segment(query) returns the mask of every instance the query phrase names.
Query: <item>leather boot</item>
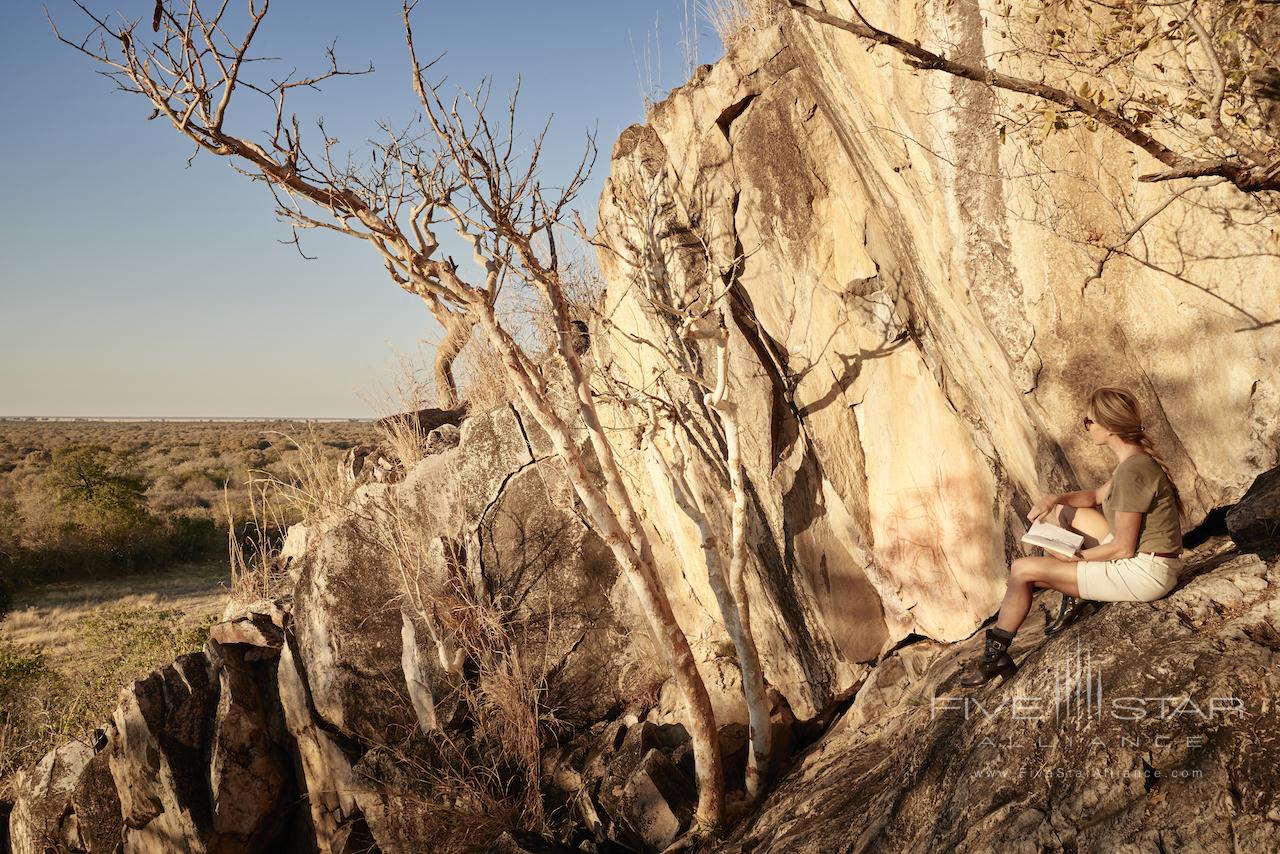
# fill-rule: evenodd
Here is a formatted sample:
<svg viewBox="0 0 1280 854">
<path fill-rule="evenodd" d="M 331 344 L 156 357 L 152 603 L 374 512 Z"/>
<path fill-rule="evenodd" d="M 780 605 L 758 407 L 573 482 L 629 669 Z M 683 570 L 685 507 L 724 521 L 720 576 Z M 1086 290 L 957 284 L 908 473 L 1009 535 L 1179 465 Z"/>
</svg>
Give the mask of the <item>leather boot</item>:
<svg viewBox="0 0 1280 854">
<path fill-rule="evenodd" d="M 1045 636 L 1051 636 L 1065 629 L 1096 609 L 1098 603 L 1064 595 L 1057 616 L 1045 626 L 1044 631 Z"/>
<path fill-rule="evenodd" d="M 1017 665 L 1008 653 L 1014 635 L 997 628 L 987 629 L 984 651 L 982 656 L 961 679 L 961 685 L 965 687 L 976 687 L 984 685 L 996 676 L 1001 676 L 1001 684 L 1017 672 Z"/>
</svg>

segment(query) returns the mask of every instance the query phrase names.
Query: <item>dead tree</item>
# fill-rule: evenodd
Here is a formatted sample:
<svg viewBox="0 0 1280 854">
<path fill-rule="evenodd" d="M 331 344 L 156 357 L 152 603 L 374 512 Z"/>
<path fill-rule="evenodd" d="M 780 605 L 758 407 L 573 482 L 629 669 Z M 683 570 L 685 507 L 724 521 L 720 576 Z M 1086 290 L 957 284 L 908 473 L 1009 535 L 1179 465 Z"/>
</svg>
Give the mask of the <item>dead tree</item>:
<svg viewBox="0 0 1280 854">
<path fill-rule="evenodd" d="M 413 86 L 425 129 L 418 134 L 381 125 L 385 139 L 372 144 L 366 164 L 337 161 L 336 143 L 319 123 L 317 140 L 305 139 L 296 117 L 286 113 L 285 100 L 290 91 L 350 73 L 340 69 L 330 47 L 328 71 L 309 77 L 265 82 L 247 79 L 252 41 L 267 13 L 269 0 L 250 3 L 242 37 L 231 38 L 227 1 L 207 15 L 195 0 L 174 10 L 164 5 L 154 40 L 139 32 L 136 21 L 113 26 L 76 1 L 95 26 L 82 41 L 60 40 L 103 64 L 122 89 L 142 96 L 199 150 L 230 158 L 241 173 L 266 184 L 276 199 L 278 214 L 296 229 L 321 228 L 364 240 L 374 248 L 395 283 L 425 300 L 447 332 L 436 369 L 449 377 L 451 360 L 473 328 L 486 337 L 525 407 L 550 438 L 580 501 L 632 586 L 658 646 L 672 669 L 685 704 L 698 778 L 697 826 L 706 830 L 721 822 L 724 801 L 722 765 L 710 698 L 656 568 L 652 548 L 597 412 L 587 372 L 579 357 L 581 336 L 570 308 L 556 240 L 573 215 L 570 207 L 588 176 L 596 151 L 591 139 L 577 169 L 560 188 L 548 189 L 539 179 L 538 167 L 546 126 L 526 154 L 517 150 L 516 96 L 495 120 L 487 87 L 448 101 L 427 76 L 432 64 L 419 62 L 410 18 L 416 0 L 406 0 L 401 8 Z M 499 311 L 499 296 L 509 280 L 539 300 L 555 331 L 555 354 L 574 396 L 567 413 L 556 408 L 551 382 Z M 271 99 L 276 118 L 264 146 L 223 128 L 234 91 L 254 91 Z M 453 231 L 471 251 L 479 274 L 471 275 L 449 257 L 439 257 L 441 229 Z M 579 435 L 584 433 L 599 465 L 599 475 L 588 471 Z M 452 394 L 451 379 L 445 379 L 442 400 Z"/>
<path fill-rule="evenodd" d="M 156 3 L 153 37 L 138 34 L 138 21 L 124 21 L 114 27 L 77 1 L 76 5 L 94 22 L 94 29 L 80 42 L 65 37 L 54 27 L 58 40 L 106 65 L 120 89 L 148 98 L 154 109 L 151 118 L 164 118 L 200 151 L 228 158 L 239 172 L 266 185 L 276 199 L 277 215 L 294 229 L 292 243 L 302 252 L 297 230 L 321 228 L 364 239 L 386 253 L 414 252 L 429 257 L 437 248 L 423 223 L 434 215 L 433 197 L 449 195 L 440 162 L 423 163 L 422 139 L 382 124 L 383 141 L 374 142 L 364 167 L 337 159 L 337 141 L 329 136 L 322 121 L 317 127 L 318 141 L 305 139 L 296 116 L 287 111 L 288 98 L 296 89 L 314 89 L 335 78 L 372 73 L 373 66 L 355 70 L 340 68 L 332 45 L 327 49 L 328 68 L 310 76 L 287 75 L 282 81 L 248 73 L 261 59 L 250 54 L 251 45 L 269 9 L 269 0 L 250 4 L 242 38 L 232 39 L 229 3 L 223 1 L 211 15 L 197 2 L 171 12 L 166 3 Z M 449 410 L 459 405 L 452 364 L 472 334 L 472 318 L 432 289 L 396 273 L 387 265 L 398 286 L 422 299 L 445 333 L 434 364 L 438 405 Z M 227 127 L 229 110 L 236 91 L 256 93 L 269 99 L 275 118 L 263 144 Z"/>
</svg>

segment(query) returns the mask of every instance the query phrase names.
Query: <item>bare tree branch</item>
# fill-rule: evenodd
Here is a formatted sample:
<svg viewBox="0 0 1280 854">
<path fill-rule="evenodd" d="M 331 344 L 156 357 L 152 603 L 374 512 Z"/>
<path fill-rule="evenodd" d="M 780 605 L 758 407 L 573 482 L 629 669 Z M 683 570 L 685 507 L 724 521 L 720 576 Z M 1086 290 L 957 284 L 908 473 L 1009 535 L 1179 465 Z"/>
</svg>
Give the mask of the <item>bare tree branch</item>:
<svg viewBox="0 0 1280 854">
<path fill-rule="evenodd" d="M 1240 155 L 1210 160 L 1188 157 L 1176 151 L 1115 109 L 1108 109 L 1086 97 L 1052 85 L 1006 74 L 983 65 L 960 61 L 930 50 L 870 24 L 853 5 L 854 19 L 839 18 L 800 0 L 785 0 L 788 7 L 819 23 L 839 29 L 879 45 L 884 45 L 904 56 L 909 67 L 928 71 L 935 70 L 1004 90 L 1033 96 L 1087 117 L 1108 128 L 1168 167 L 1167 171 L 1141 176 L 1143 181 L 1162 181 L 1185 177 L 1219 176 L 1227 180 L 1243 191 L 1251 193 L 1280 190 L 1280 156 L 1270 163 Z"/>
</svg>

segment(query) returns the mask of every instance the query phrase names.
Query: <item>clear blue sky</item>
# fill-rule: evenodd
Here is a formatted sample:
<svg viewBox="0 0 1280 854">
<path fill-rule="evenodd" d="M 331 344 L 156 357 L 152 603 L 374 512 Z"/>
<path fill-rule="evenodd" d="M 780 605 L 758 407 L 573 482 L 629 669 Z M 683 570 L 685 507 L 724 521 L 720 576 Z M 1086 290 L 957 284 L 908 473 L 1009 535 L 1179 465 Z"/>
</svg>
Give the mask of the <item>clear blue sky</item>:
<svg viewBox="0 0 1280 854">
<path fill-rule="evenodd" d="M 369 417 L 394 372 L 397 352 L 423 360 L 436 331 L 422 303 L 394 287 L 368 246 L 335 236 L 307 235 L 308 263 L 279 241 L 290 234 L 274 217 L 268 192 L 232 171 L 225 160 L 202 155 L 187 169 L 191 147 L 161 121 L 147 122 L 148 106 L 139 98 L 114 91 L 91 62 L 55 42 L 39 2 L 15 0 L 0 17 L 0 176 L 6 200 L 0 207 L 0 415 Z M 415 26 L 422 55 L 448 51 L 442 65 L 452 84 L 471 87 L 488 74 L 502 88 L 523 77 L 522 113 L 529 131 L 554 112 L 547 175 L 579 156 L 586 130 L 597 129 L 602 155 L 580 207 L 592 219 L 613 142 L 621 130 L 642 118 L 644 89 L 660 92 L 684 81 L 681 47 L 684 15 L 696 0 L 567 0 L 475 3 L 422 0 Z M 413 109 L 397 1 L 275 0 L 261 36 L 263 51 L 284 58 L 277 71 L 321 69 L 325 45 L 335 37 L 343 64 L 375 64 L 370 77 L 334 81 L 294 105 L 305 124 L 321 114 L 346 144 L 373 136 L 377 119 L 405 121 Z M 151 0 L 88 0 L 87 5 L 150 20 Z M 85 30 L 70 0 L 48 0 L 49 12 L 68 33 Z M 714 61 L 721 49 L 706 24 L 697 21 L 701 62 Z"/>
</svg>

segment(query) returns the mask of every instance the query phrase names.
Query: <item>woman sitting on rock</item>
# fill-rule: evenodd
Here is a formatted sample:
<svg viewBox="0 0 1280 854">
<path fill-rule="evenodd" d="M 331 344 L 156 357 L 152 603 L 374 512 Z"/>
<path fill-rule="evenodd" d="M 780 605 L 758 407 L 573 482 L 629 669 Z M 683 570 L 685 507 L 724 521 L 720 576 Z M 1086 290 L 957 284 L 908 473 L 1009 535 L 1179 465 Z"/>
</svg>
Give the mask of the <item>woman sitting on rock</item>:
<svg viewBox="0 0 1280 854">
<path fill-rule="evenodd" d="M 984 655 L 962 680 L 964 686 L 981 686 L 997 675 L 1005 680 L 1018 669 L 1007 650 L 1030 609 L 1033 588 L 1050 587 L 1065 594 L 1058 618 L 1045 629 L 1049 635 L 1070 625 L 1097 601 L 1153 601 L 1167 595 L 1175 585 L 1180 567 L 1182 501 L 1164 463 L 1146 436 L 1134 396 L 1121 388 L 1102 387 L 1091 393 L 1083 425 L 1094 444 L 1107 446 L 1118 460 L 1111 479 L 1098 488 L 1047 496 L 1037 501 L 1028 514 L 1032 522 L 1050 515 L 1057 505 L 1064 505 L 1056 521 L 1086 538 L 1076 556 L 1022 557 L 1012 563 L 1008 585 L 995 627 L 987 631 Z"/>
</svg>

